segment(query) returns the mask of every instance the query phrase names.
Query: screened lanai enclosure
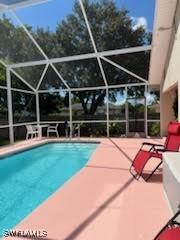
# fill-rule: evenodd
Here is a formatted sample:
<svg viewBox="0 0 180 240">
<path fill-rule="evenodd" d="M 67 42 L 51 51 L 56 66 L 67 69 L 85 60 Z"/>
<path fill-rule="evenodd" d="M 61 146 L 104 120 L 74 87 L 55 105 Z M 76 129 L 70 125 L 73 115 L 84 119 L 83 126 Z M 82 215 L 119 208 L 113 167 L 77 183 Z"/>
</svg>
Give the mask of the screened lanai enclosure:
<svg viewBox="0 0 180 240">
<path fill-rule="evenodd" d="M 69 122 L 71 137 L 74 125 L 80 124 L 81 136 L 90 137 L 113 137 L 152 136 L 158 136 L 160 131 L 160 101 L 159 86 L 149 86 L 148 81 L 153 26 L 148 21 L 150 14 L 153 19 L 154 9 L 149 9 L 145 6 L 146 11 L 136 13 L 126 5 L 128 0 L 48 0 L 41 1 L 35 0 L 0 0 L 0 144 L 8 144 L 25 138 L 27 124 L 48 124 L 59 123 L 59 135 L 64 137 L 64 122 Z M 137 0 L 135 4 L 141 4 Z"/>
</svg>

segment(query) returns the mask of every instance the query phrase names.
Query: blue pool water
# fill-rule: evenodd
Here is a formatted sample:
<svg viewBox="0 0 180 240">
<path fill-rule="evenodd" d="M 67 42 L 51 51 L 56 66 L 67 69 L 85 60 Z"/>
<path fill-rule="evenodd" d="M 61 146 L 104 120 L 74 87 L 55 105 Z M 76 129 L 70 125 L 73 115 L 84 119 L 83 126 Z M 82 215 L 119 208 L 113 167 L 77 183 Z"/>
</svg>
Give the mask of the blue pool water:
<svg viewBox="0 0 180 240">
<path fill-rule="evenodd" d="M 95 150 L 98 144 L 68 143 L 49 143 L 33 149 L 15 154 L 4 158 L 0 159 L 0 237 L 3 230 L 11 228 L 17 224 L 52 194 L 84 166 L 85 166 L 91 155 Z"/>
</svg>

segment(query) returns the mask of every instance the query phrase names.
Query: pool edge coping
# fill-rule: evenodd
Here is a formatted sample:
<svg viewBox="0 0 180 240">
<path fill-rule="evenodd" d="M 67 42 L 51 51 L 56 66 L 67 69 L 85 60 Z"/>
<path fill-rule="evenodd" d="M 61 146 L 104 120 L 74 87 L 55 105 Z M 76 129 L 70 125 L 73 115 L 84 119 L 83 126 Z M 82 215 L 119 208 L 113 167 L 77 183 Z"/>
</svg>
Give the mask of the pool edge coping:
<svg viewBox="0 0 180 240">
<path fill-rule="evenodd" d="M 97 140 L 91 141 L 85 140 L 79 141 L 81 140 L 67 140 L 49 139 L 44 139 L 43 142 L 38 143 L 33 147 L 27 147 L 22 149 L 18 149 L 18 151 L 13 151 L 12 153 L 8 153 L 6 154 L 2 157 L 0 153 L 0 159 L 6 157 L 22 152 L 30 150 L 38 147 L 49 143 L 72 143 L 97 144 L 97 146 L 84 166 L 80 169 L 72 176 L 61 186 L 54 192 L 50 195 L 41 203 L 35 208 L 26 216 L 12 228 L 7 230 L 9 230 L 9 231 L 18 229 L 19 230 L 18 226 L 35 211 L 43 204 L 55 195 L 57 192 L 62 190 L 68 183 L 72 181 L 74 177 L 76 177 L 86 168 L 87 164 L 91 161 L 94 154 L 97 150 L 99 146 L 100 146 L 102 142 Z M 8 239 L 5 236 L 0 236 L 0 240 L 3 240 Z"/>
<path fill-rule="evenodd" d="M 92 144 L 100 144 L 101 142 L 102 141 L 94 140 L 72 140 L 54 139 L 41 139 L 43 140 L 39 140 L 39 142 L 30 142 L 28 143 L 32 145 L 11 145 L 4 149 L 4 153 L 2 149 L 0 152 L 0 160 L 6 157 L 8 157 L 14 154 L 16 154 L 33 149 L 44 145 L 50 143 L 69 143 Z M 10 149 L 11 147 L 16 148 L 11 150 Z M 9 150 L 11 151 L 8 151 Z"/>
</svg>

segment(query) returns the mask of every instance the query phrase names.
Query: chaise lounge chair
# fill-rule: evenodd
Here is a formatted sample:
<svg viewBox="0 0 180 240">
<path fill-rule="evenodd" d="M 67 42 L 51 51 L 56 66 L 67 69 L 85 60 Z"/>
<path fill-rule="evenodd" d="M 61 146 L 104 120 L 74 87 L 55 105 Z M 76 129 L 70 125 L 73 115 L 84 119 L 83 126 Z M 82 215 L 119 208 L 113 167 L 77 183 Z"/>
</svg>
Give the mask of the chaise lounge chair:
<svg viewBox="0 0 180 240">
<path fill-rule="evenodd" d="M 180 215 L 180 209 L 168 222 L 156 236 L 154 239 L 155 240 L 179 240 L 180 238 L 180 222 L 179 222 L 176 220 L 179 215 Z"/>
<path fill-rule="evenodd" d="M 168 135 L 167 137 L 164 145 L 156 144 L 145 142 L 142 145 L 142 146 L 135 157 L 130 168 L 130 172 L 133 176 L 135 179 L 139 179 L 143 174 L 143 171 L 149 159 L 153 158 L 157 158 L 161 160 L 159 163 L 149 175 L 145 179 L 145 181 L 148 181 L 154 173 L 160 166 L 162 163 L 162 153 L 168 151 L 176 152 L 179 151 L 180 143 L 180 123 L 175 122 L 171 122 L 168 126 Z M 149 148 L 148 150 L 144 150 L 145 146 Z"/>
</svg>

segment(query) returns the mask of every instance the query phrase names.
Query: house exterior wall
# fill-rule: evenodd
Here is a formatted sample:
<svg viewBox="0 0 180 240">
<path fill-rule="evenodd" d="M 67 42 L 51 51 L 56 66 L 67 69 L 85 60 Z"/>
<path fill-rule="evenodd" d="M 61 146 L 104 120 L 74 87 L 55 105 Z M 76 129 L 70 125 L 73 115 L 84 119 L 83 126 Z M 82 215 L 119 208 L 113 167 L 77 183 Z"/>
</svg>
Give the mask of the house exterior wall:
<svg viewBox="0 0 180 240">
<path fill-rule="evenodd" d="M 176 14 L 174 20 L 174 30 L 171 38 L 171 42 L 169 48 L 169 54 L 167 61 L 167 66 L 165 71 L 166 73 L 165 80 L 163 86 L 163 92 L 167 91 L 172 88 L 176 86 L 180 80 L 180 1 L 177 6 Z"/>
<path fill-rule="evenodd" d="M 179 25 L 178 33 L 176 35 L 174 44 L 171 57 L 169 63 L 165 80 L 163 87 L 163 92 L 167 91 L 172 88 L 177 86 L 179 80 L 180 82 L 180 27 Z"/>
<path fill-rule="evenodd" d="M 165 76 L 164 80 L 161 84 L 161 134 L 163 137 L 166 133 L 167 126 L 170 121 L 175 120 L 175 118 L 173 110 L 173 105 L 175 98 L 176 94 L 176 90 L 178 89 L 179 109 L 179 114 L 178 118 L 180 122 L 180 0 L 177 6 L 176 13 L 174 19 L 174 28 L 173 33 L 171 37 L 171 41 L 169 47 L 169 51 L 166 63 L 165 72 Z"/>
<path fill-rule="evenodd" d="M 172 106 L 173 106 L 175 95 L 175 94 L 174 90 L 172 90 L 165 92 L 161 91 L 161 100 L 160 104 L 161 114 L 161 119 L 160 123 L 161 127 L 161 136 L 165 136 L 167 133 L 167 127 L 169 122 L 175 119 L 175 118 Z"/>
</svg>

